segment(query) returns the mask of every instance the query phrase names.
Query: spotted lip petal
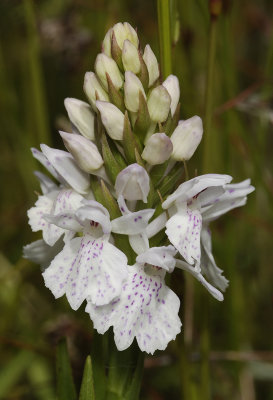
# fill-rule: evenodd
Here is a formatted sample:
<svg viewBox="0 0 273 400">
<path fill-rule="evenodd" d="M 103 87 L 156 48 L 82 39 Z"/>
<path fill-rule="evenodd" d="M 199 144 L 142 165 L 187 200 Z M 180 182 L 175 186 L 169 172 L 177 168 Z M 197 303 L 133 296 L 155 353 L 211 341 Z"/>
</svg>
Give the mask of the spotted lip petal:
<svg viewBox="0 0 273 400">
<path fill-rule="evenodd" d="M 174 246 L 180 253 L 188 263 L 192 265 L 192 264 L 196 263 L 196 268 L 199 269 L 200 267 L 200 258 L 201 254 L 200 241 L 200 236 L 202 224 L 202 219 L 199 210 L 191 210 L 185 207 L 184 209 L 180 209 L 178 213 L 177 213 L 168 220 L 166 224 L 166 233 L 170 241 Z"/>
<path fill-rule="evenodd" d="M 108 305 L 101 307 L 96 307 L 89 300 L 86 309 L 94 323 L 94 326 L 100 334 L 105 332 L 113 325 L 116 345 L 119 351 L 128 348 L 136 337 L 140 350 L 153 354 L 157 349 L 164 350 L 170 341 L 175 339 L 176 335 L 180 332 L 181 324 L 178 314 L 180 303 L 179 299 L 165 284 L 164 279 L 160 273 L 156 274 L 152 274 L 139 264 L 136 264 L 128 269 L 128 278 L 123 285 L 120 296 L 115 299 Z"/>
<path fill-rule="evenodd" d="M 45 284 L 52 292 L 57 299 L 65 294 L 73 310 L 78 309 L 84 300 L 89 297 L 93 304 L 101 306 L 107 304 L 120 294 L 122 283 L 127 276 L 127 258 L 121 251 L 107 241 L 101 238 L 97 239 L 87 234 L 80 238 L 75 238 L 66 243 L 65 247 L 55 258 L 43 274 Z"/>
</svg>

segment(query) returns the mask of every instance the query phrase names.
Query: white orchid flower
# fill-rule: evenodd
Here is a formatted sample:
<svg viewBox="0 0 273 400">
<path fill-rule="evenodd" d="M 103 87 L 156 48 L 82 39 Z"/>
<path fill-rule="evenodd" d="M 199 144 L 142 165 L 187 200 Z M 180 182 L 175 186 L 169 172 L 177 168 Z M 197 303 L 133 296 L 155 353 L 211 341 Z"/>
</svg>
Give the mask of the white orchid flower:
<svg viewBox="0 0 273 400">
<path fill-rule="evenodd" d="M 73 231 L 82 232 L 82 237 L 76 237 L 66 243 L 63 249 L 55 258 L 43 274 L 45 284 L 52 292 L 56 299 L 65 294 L 73 310 L 78 309 L 84 300 L 88 297 L 93 304 L 98 305 L 102 305 L 107 304 L 120 294 L 122 284 L 127 275 L 127 258 L 124 253 L 109 242 L 111 227 L 110 219 L 108 211 L 98 202 L 91 200 L 84 200 L 83 205 L 74 213 L 65 213 L 50 217 L 51 222 L 62 228 L 67 228 Z"/>
<path fill-rule="evenodd" d="M 134 212 L 130 211 L 127 206 L 123 196 L 119 195 L 118 201 L 119 207 L 123 216 L 111 221 L 112 228 L 112 232 L 128 235 L 130 244 L 132 248 L 136 254 L 140 254 L 144 252 L 149 249 L 149 243 L 147 234 L 146 229 L 147 228 L 149 219 L 151 218 L 155 211 L 154 209 L 146 209 Z"/>
<path fill-rule="evenodd" d="M 118 350 L 123 350 L 129 347 L 135 338 L 141 351 L 153 354 L 157 350 L 164 350 L 170 341 L 174 339 L 181 329 L 181 322 L 178 315 L 180 305 L 180 301 L 176 294 L 169 288 L 166 285 L 164 280 L 166 269 L 171 271 L 175 263 L 174 256 L 176 252 L 172 245 L 167 247 L 158 247 L 152 248 L 137 257 L 135 265 L 128 267 L 128 276 L 122 287 L 120 295 L 109 304 L 101 307 L 95 305 L 88 301 L 86 309 L 93 321 L 95 329 L 102 334 L 106 332 L 113 325 L 115 342 Z"/>
<path fill-rule="evenodd" d="M 29 218 L 29 224 L 34 232 L 42 230 L 43 238 L 46 243 L 50 246 L 54 245 L 60 237 L 64 234 L 64 242 L 74 236 L 75 232 L 62 228 L 51 223 L 45 216 L 53 216 L 67 212 L 74 212 L 81 206 L 81 202 L 85 198 L 72 189 L 58 189 L 49 192 L 44 195 L 40 196 L 36 202 L 34 207 L 30 208 L 27 213 Z"/>
</svg>

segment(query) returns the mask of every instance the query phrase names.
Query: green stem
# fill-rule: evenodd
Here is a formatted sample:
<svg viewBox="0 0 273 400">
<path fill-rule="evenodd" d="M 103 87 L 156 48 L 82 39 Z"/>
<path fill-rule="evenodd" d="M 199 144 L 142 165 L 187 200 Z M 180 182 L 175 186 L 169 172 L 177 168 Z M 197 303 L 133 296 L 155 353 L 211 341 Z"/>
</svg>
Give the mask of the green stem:
<svg viewBox="0 0 273 400">
<path fill-rule="evenodd" d="M 172 67 L 171 44 L 171 39 L 170 16 L 170 4 L 169 0 L 157 0 L 158 24 L 159 35 L 160 53 L 161 71 L 163 80 L 172 73 Z"/>
<path fill-rule="evenodd" d="M 211 18 L 210 30 L 209 35 L 208 58 L 208 65 L 206 82 L 205 99 L 204 127 L 203 162 L 203 173 L 207 173 L 210 169 L 211 159 L 211 148 L 212 144 L 211 135 L 211 119 L 212 115 L 213 95 L 213 88 L 215 69 L 215 52 L 216 48 L 217 26 L 217 18 Z"/>
</svg>

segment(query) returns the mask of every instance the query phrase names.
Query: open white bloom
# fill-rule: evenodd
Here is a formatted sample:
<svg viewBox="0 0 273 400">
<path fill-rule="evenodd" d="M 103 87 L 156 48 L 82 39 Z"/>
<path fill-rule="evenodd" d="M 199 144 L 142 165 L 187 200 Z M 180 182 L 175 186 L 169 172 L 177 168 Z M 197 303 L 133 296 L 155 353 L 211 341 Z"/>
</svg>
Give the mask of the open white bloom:
<svg viewBox="0 0 273 400">
<path fill-rule="evenodd" d="M 138 164 L 136 163 L 130 165 L 121 171 L 117 176 L 115 184 L 115 189 L 118 198 L 121 194 L 126 200 L 141 200 L 146 203 L 148 194 L 150 189 L 149 176 L 146 170 Z"/>
<path fill-rule="evenodd" d="M 84 205 L 74 213 L 63 213 L 51 218 L 51 222 L 63 228 L 67 227 L 73 231 L 82 232 L 82 237 L 76 237 L 66 243 L 63 249 L 55 258 L 43 274 L 45 284 L 52 292 L 57 299 L 65 294 L 71 306 L 74 310 L 78 309 L 87 296 L 94 305 L 103 305 L 107 304 L 120 294 L 122 284 L 127 275 L 127 258 L 124 253 L 109 242 L 111 229 L 111 225 L 108 211 L 99 203 L 91 200 L 92 201 L 83 201 Z"/>
<path fill-rule="evenodd" d="M 128 268 L 128 276 L 122 287 L 120 295 L 109 304 L 101 307 L 96 307 L 89 300 L 86 309 L 93 321 L 95 329 L 100 333 L 104 333 L 113 325 L 115 342 L 118 350 L 123 350 L 129 347 L 135 338 L 141 351 L 153 354 L 157 350 L 164 350 L 170 341 L 175 339 L 176 335 L 180 332 L 181 324 L 178 314 L 180 303 L 179 299 L 175 293 L 166 286 L 164 279 L 166 271 L 163 269 L 172 270 L 174 262 L 173 258 L 176 252 L 172 246 L 151 248 L 146 252 L 137 257 L 136 264 Z"/>
<path fill-rule="evenodd" d="M 207 174 L 192 179 L 180 185 L 176 191 L 163 202 L 162 207 L 169 210 L 171 217 L 166 224 L 166 233 L 170 241 L 190 265 L 195 265 L 195 273 L 205 273 L 209 279 L 211 279 L 216 286 L 222 290 L 226 289 L 227 283 L 225 278 L 221 275 L 222 271 L 217 267 L 212 254 L 211 247 L 211 240 L 208 234 L 208 222 L 234 208 L 245 204 L 247 194 L 251 193 L 254 189 L 250 184 L 250 179 L 237 184 L 229 184 L 232 178 L 227 175 Z M 203 254 L 201 261 L 201 249 Z"/>
<path fill-rule="evenodd" d="M 28 210 L 29 223 L 33 231 L 36 232 L 42 230 L 44 241 L 50 246 L 54 245 L 61 236 L 65 233 L 64 239 L 65 241 L 71 238 L 75 234 L 69 230 L 56 226 L 46 219 L 45 216 L 52 215 L 52 216 L 67 212 L 75 212 L 81 205 L 83 197 L 72 189 L 57 189 L 59 190 L 54 190 L 46 194 L 39 197 L 34 206 Z"/>
<path fill-rule="evenodd" d="M 127 206 L 123 196 L 121 194 L 118 199 L 118 204 L 123 216 L 112 221 L 111 222 L 112 228 L 112 232 L 128 235 L 130 244 L 135 253 L 138 254 L 144 253 L 145 251 L 149 249 L 149 243 L 147 234 L 146 229 L 147 228 L 149 219 L 152 217 L 155 211 L 154 209 L 146 209 L 134 212 L 130 211 Z"/>
</svg>

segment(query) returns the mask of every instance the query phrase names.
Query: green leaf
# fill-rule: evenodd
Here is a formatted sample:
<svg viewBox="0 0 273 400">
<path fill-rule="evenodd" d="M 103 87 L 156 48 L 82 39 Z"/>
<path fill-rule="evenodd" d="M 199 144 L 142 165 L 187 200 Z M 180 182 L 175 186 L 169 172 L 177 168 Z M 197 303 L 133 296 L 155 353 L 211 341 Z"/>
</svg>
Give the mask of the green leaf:
<svg viewBox="0 0 273 400">
<path fill-rule="evenodd" d="M 139 91 L 139 109 L 137 114 L 137 118 L 134 127 L 134 131 L 141 141 L 144 142 L 147 133 L 151 124 L 151 120 L 150 117 L 146 100 L 142 92 L 143 91 Z"/>
<path fill-rule="evenodd" d="M 113 58 L 117 64 L 120 70 L 124 71 L 122 60 L 122 50 L 119 46 L 117 42 L 115 33 L 113 30 L 112 34 L 111 45 L 111 53 Z"/>
<path fill-rule="evenodd" d="M 103 200 L 102 204 L 108 209 L 110 216 L 111 219 L 113 219 L 117 218 L 121 216 L 121 213 L 116 200 L 114 198 L 108 188 L 105 184 L 103 180 L 102 179 L 100 183 L 101 187 L 101 191 L 103 199 Z"/>
<path fill-rule="evenodd" d="M 178 181 L 181 179 L 183 172 L 183 166 L 181 166 L 181 163 L 177 163 L 173 168 L 168 175 L 163 178 L 160 184 L 160 192 L 162 196 L 163 197 L 170 193 L 180 182 Z M 159 197 L 157 192 L 155 191 L 153 195 L 153 197 L 151 201 L 151 206 L 155 206 L 158 202 Z"/>
<path fill-rule="evenodd" d="M 108 176 L 112 183 L 115 184 L 116 178 L 119 173 L 123 169 L 117 161 L 117 160 L 112 151 L 110 148 L 108 141 L 104 132 L 102 135 L 102 151 L 104 162 L 105 168 Z"/>
<path fill-rule="evenodd" d="M 137 363 L 131 383 L 124 397 L 124 400 L 138 400 L 141 387 L 142 377 L 143 373 L 144 361 L 145 356 L 143 352 L 139 352 Z"/>
<path fill-rule="evenodd" d="M 109 336 L 108 332 L 103 335 L 99 335 L 96 331 L 94 333 L 91 350 L 91 354 L 93 367 L 93 379 L 96 399 L 100 400 L 104 400 L 106 392 L 106 381 L 105 366 L 107 363 L 108 343 L 108 336 Z"/>
<path fill-rule="evenodd" d="M 138 72 L 138 77 L 140 80 L 142 84 L 145 91 L 146 92 L 147 92 L 149 83 L 149 75 L 148 70 L 146 64 L 143 59 L 142 55 L 139 51 L 139 56 L 140 64 L 141 68 L 139 74 Z"/>
<path fill-rule="evenodd" d="M 124 99 L 122 95 L 119 90 L 115 87 L 108 73 L 106 73 L 106 76 L 108 84 L 108 91 L 109 97 L 112 103 L 117 107 L 124 113 L 125 110 Z"/>
<path fill-rule="evenodd" d="M 62 339 L 58 345 L 57 350 L 56 368 L 57 378 L 57 400 L 76 400 L 77 398 L 76 392 L 71 369 L 67 348 L 66 339 Z"/>
<path fill-rule="evenodd" d="M 10 361 L 6 363 L 0 374 L 0 397 L 3 399 L 10 394 L 11 389 L 17 382 L 25 372 L 28 367 L 34 358 L 34 354 L 26 350 L 22 350 L 16 354 Z"/>
<path fill-rule="evenodd" d="M 128 116 L 128 112 L 126 110 L 124 122 L 123 143 L 123 147 L 125 155 L 126 158 L 130 165 L 131 164 L 136 162 L 135 148 L 136 149 L 137 149 L 139 153 L 141 152 L 140 148 L 140 144 L 138 143 L 137 139 L 132 131 L 130 121 Z"/>
<path fill-rule="evenodd" d="M 86 360 L 86 361 L 83 374 L 82 382 L 80 392 L 79 400 L 95 400 L 94 384 L 91 358 L 89 355 Z"/>
<path fill-rule="evenodd" d="M 166 135 L 171 136 L 171 135 L 177 126 L 179 121 L 180 115 L 180 111 L 181 103 L 178 103 L 178 104 L 173 116 L 171 118 L 171 114 L 170 112 L 167 120 L 163 126 L 163 130 Z"/>
</svg>

